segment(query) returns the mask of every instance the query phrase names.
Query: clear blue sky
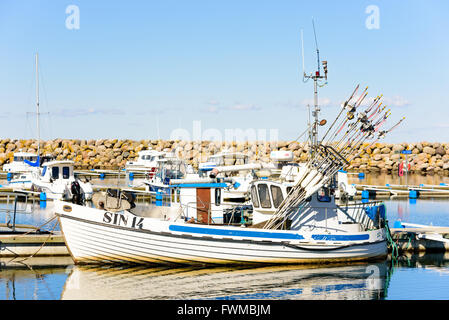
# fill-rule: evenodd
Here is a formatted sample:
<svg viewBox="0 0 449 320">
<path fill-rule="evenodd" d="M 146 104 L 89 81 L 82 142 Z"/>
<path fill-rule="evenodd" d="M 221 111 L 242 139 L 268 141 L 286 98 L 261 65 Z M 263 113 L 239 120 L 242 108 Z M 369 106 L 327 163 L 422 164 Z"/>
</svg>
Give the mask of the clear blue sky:
<svg viewBox="0 0 449 320">
<path fill-rule="evenodd" d="M 175 128 L 183 128 L 193 134 L 193 121 L 201 121 L 201 130 L 214 129 L 225 135 L 225 129 L 276 129 L 280 139 L 294 139 L 305 129 L 307 118 L 306 102 L 313 98 L 313 83 L 302 83 L 300 29 L 304 30 L 306 70 L 311 71 L 315 66 L 315 52 L 311 19 L 315 19 L 321 58 L 329 63 L 329 82 L 320 92 L 323 118 L 331 119 L 338 111 L 340 103 L 350 94 L 357 83 L 369 87 L 370 97 L 383 93 L 393 112 L 392 121 L 407 115 L 405 123 L 389 136 L 386 142 L 449 141 L 448 57 L 449 1 L 427 1 L 206 1 L 39 1 L 1 0 L 0 5 L 0 137 L 24 138 L 35 137 L 35 116 L 26 113 L 35 111 L 35 77 L 34 54 L 38 51 L 40 60 L 41 111 L 50 113 L 41 117 L 41 138 L 118 138 L 141 139 L 168 138 Z M 79 30 L 66 29 L 66 7 L 75 4 L 79 9 Z M 365 23 L 370 14 L 364 12 L 370 4 L 379 7 L 379 29 L 368 29 Z"/>
</svg>

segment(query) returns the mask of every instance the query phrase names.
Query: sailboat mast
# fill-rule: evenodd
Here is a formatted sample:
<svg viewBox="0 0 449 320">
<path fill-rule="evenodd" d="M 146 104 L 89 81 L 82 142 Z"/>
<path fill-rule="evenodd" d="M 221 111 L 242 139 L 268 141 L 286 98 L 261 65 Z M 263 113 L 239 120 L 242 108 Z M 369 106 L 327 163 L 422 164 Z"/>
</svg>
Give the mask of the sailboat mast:
<svg viewBox="0 0 449 320">
<path fill-rule="evenodd" d="M 37 111 L 36 115 L 37 121 L 37 128 L 38 146 L 37 153 L 38 159 L 40 156 L 40 136 L 39 117 L 40 113 L 39 106 L 39 85 L 38 66 L 38 53 L 36 53 L 36 58 L 35 56 L 36 62 L 36 105 Z"/>
</svg>

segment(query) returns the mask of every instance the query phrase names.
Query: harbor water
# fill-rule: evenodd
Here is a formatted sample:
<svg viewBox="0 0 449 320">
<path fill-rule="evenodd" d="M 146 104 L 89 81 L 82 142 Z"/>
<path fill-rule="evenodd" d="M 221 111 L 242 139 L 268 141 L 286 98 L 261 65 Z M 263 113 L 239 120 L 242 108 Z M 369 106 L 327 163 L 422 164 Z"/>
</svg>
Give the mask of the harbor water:
<svg viewBox="0 0 449 320">
<path fill-rule="evenodd" d="M 306 299 L 365 300 L 449 300 L 449 254 L 438 253 L 404 254 L 397 259 L 365 263 L 253 267 L 226 267 L 202 268 L 176 267 L 74 266 L 70 257 L 48 258 L 5 258 L 0 261 L 0 300 L 21 300 L 100 299 L 104 300 L 125 299 L 216 299 L 220 300 L 269 299 L 295 300 Z M 411 223 L 449 227 L 449 199 L 441 198 L 427 199 L 390 199 L 385 201 L 390 227 L 397 220 Z M 50 200 L 45 207 L 36 204 L 17 214 L 15 223 L 39 226 L 53 218 L 52 202 Z M 360 181 L 354 175 L 352 183 L 371 184 L 399 183 L 404 184 L 398 177 L 386 176 L 369 176 Z M 411 176 L 408 182 L 415 185 L 420 183 L 431 184 L 448 183 L 448 177 L 429 176 L 425 177 Z M 47 230 L 60 229 L 54 220 L 42 227 Z M 10 219 L 5 212 L 0 212 L 0 222 L 3 223 Z"/>
</svg>

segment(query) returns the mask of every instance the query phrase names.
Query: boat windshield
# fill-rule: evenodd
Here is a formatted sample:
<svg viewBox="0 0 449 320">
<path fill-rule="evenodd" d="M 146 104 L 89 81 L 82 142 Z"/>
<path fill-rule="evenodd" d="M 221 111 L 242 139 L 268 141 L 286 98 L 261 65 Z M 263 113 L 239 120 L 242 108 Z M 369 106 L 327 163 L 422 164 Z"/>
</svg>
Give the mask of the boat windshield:
<svg viewBox="0 0 449 320">
<path fill-rule="evenodd" d="M 183 179 L 186 173 L 186 167 L 183 161 L 172 161 L 168 160 L 170 161 L 162 161 L 160 162 L 158 171 L 156 175 L 157 176 L 162 179 Z"/>
<path fill-rule="evenodd" d="M 208 162 L 211 162 L 216 164 L 217 165 L 223 165 L 223 158 L 218 156 L 213 156 L 215 157 L 210 157 L 208 160 Z"/>
<path fill-rule="evenodd" d="M 265 184 L 259 184 L 258 187 L 258 191 L 260 202 L 262 208 L 271 208 L 272 205 L 271 204 L 270 195 L 268 190 L 268 186 Z"/>
<path fill-rule="evenodd" d="M 275 208 L 278 208 L 281 203 L 282 203 L 283 199 L 283 197 L 282 192 L 280 187 L 273 185 L 270 186 L 273 202 Z"/>
<path fill-rule="evenodd" d="M 259 202 L 257 194 L 256 186 L 253 185 L 251 188 L 251 199 L 254 207 L 259 207 Z"/>
</svg>

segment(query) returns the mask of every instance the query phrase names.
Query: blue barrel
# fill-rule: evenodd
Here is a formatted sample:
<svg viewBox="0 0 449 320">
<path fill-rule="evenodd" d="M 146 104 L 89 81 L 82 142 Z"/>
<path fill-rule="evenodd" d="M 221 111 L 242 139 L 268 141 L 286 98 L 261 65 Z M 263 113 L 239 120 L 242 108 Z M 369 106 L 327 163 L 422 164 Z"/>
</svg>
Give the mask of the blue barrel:
<svg viewBox="0 0 449 320">
<path fill-rule="evenodd" d="M 359 173 L 358 174 L 358 178 L 360 179 L 364 179 L 365 177 L 365 173 L 361 172 Z"/>
<path fill-rule="evenodd" d="M 132 181 L 134 180 L 134 174 L 135 173 L 131 172 L 129 174 L 129 180 Z"/>
<path fill-rule="evenodd" d="M 105 179 L 105 175 L 106 174 L 102 173 L 100 175 L 100 180 L 104 180 Z"/>
<path fill-rule="evenodd" d="M 7 180 L 8 182 L 12 180 L 12 174 L 13 173 L 9 172 L 7 174 Z"/>
<path fill-rule="evenodd" d="M 403 228 L 403 226 L 399 220 L 398 220 L 394 222 L 393 228 Z"/>
<path fill-rule="evenodd" d="M 369 191 L 367 190 L 363 190 L 362 193 L 362 199 L 369 199 Z"/>
<path fill-rule="evenodd" d="M 158 190 L 156 193 L 156 206 L 162 206 L 162 193 Z"/>
<path fill-rule="evenodd" d="M 40 196 L 40 201 L 46 201 L 47 199 L 46 193 L 45 192 L 41 192 L 39 198 Z"/>
<path fill-rule="evenodd" d="M 410 190 L 409 194 L 409 198 L 413 199 L 417 199 L 418 197 L 418 191 L 416 190 Z"/>
<path fill-rule="evenodd" d="M 241 184 L 237 182 L 235 182 L 233 186 L 236 190 L 238 187 L 240 187 Z"/>
</svg>

